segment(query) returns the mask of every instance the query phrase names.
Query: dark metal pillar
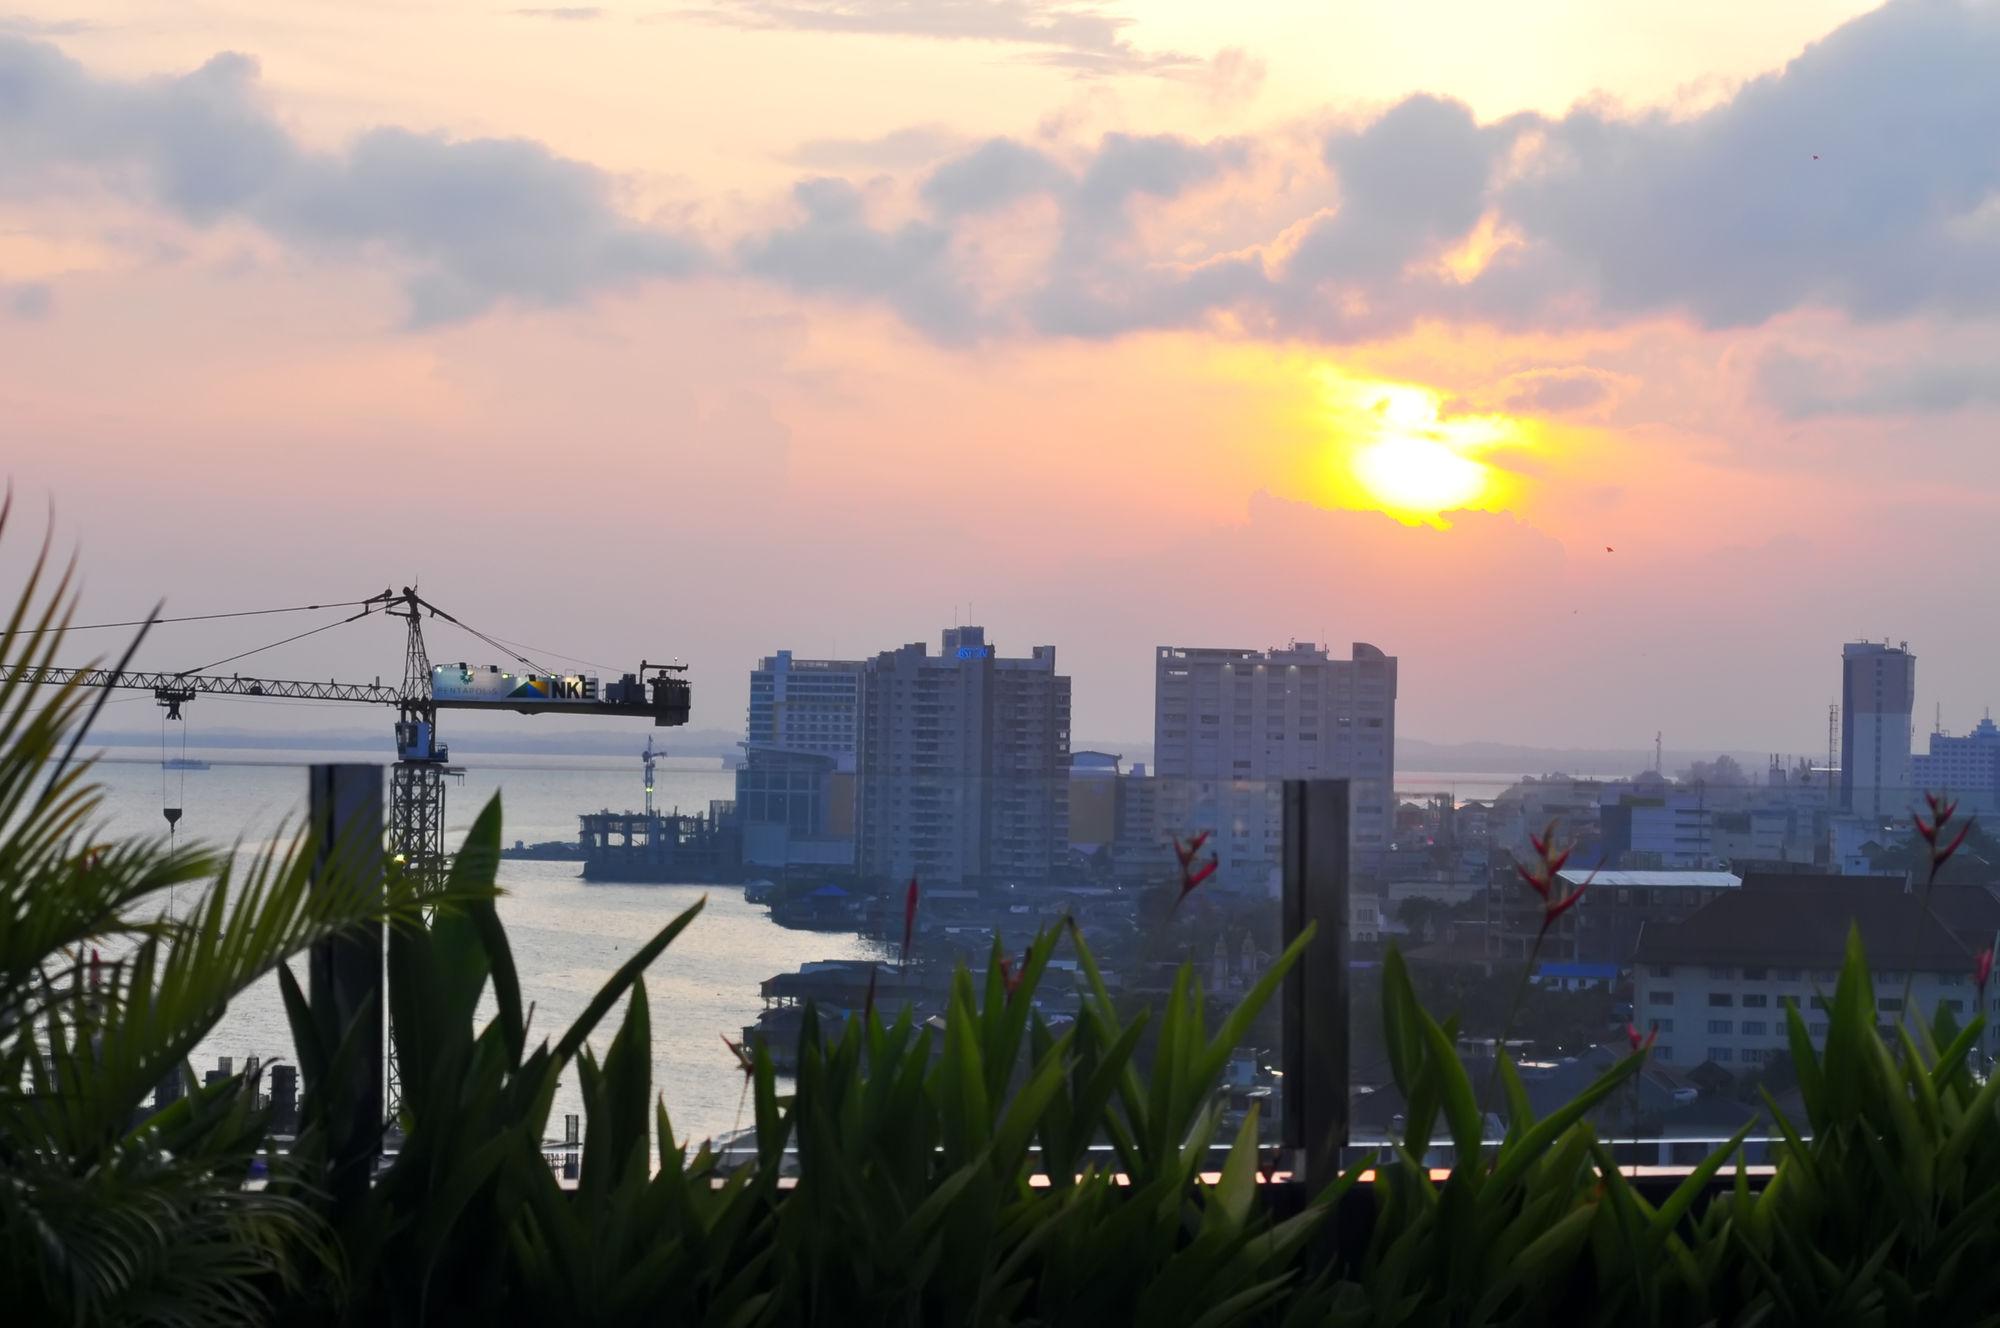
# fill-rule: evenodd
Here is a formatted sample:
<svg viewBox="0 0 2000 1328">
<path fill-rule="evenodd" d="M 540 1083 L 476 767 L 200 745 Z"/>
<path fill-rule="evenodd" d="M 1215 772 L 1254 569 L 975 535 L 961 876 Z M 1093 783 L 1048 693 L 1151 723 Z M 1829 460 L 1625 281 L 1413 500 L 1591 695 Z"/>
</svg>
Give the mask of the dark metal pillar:
<svg viewBox="0 0 2000 1328">
<path fill-rule="evenodd" d="M 379 921 L 313 947 L 309 959 L 309 995 L 323 1029 L 354 1032 L 359 1044 L 346 1069 L 348 1084 L 326 1086 L 334 1095 L 355 1105 L 342 1119 L 343 1136 L 332 1141 L 333 1186 L 337 1194 L 366 1189 L 379 1148 L 384 1110 L 384 933 Z M 383 768 L 371 764 L 314 765 L 310 771 L 309 813 L 315 842 L 315 890 L 355 891 L 379 903 L 383 890 Z"/>
<path fill-rule="evenodd" d="M 1341 1149 L 1347 1140 L 1349 1016 L 1346 966 L 1350 851 L 1349 828 L 1350 781 L 1343 779 L 1287 780 L 1283 787 L 1283 939 L 1288 946 L 1308 925 L 1316 925 L 1315 938 L 1286 977 L 1283 993 L 1283 1143 L 1293 1153 L 1295 1171 L 1314 1194 L 1338 1176 Z"/>
</svg>

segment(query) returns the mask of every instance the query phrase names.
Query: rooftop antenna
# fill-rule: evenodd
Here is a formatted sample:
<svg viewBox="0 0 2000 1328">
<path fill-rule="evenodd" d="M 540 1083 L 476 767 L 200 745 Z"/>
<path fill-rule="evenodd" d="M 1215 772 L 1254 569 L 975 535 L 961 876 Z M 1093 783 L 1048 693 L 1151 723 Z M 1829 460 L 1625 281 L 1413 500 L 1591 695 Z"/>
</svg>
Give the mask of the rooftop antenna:
<svg viewBox="0 0 2000 1328">
<path fill-rule="evenodd" d="M 1656 731 L 1654 773 L 1663 773 L 1662 740 L 1664 734 L 1660 731 Z"/>
</svg>

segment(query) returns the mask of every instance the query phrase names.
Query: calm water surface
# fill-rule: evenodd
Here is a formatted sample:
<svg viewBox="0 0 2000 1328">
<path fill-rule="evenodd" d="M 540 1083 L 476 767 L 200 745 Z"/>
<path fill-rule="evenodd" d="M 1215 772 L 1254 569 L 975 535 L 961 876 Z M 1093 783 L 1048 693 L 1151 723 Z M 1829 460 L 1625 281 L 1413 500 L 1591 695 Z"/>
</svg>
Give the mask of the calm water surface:
<svg viewBox="0 0 2000 1328">
<path fill-rule="evenodd" d="M 745 905 L 738 886 L 584 884 L 574 862 L 502 861 L 499 912 L 506 925 L 525 1000 L 534 1006 L 531 1033 L 556 1038 L 625 958 L 683 909 L 708 896 L 703 914 L 646 973 L 653 1032 L 655 1091 L 663 1094 L 677 1133 L 685 1139 L 720 1134 L 749 1119 L 742 1104 L 742 1079 L 719 1035 L 736 1038 L 761 1009 L 758 983 L 813 959 L 864 957 L 870 946 L 858 937 L 791 931 L 772 924 L 763 908 Z M 455 847 L 486 800 L 498 793 L 503 799 L 504 842 L 574 839 L 578 812 L 642 806 L 640 767 L 635 760 L 586 757 L 493 756 L 466 759 L 467 775 L 447 788 L 447 840 Z M 307 767 L 314 760 L 354 761 L 357 753 L 199 752 L 213 767 L 206 772 L 165 772 L 164 801 L 183 803 L 182 836 L 253 850 L 273 841 L 303 818 Z M 110 748 L 96 768 L 113 834 L 156 835 L 164 828 L 162 775 L 157 752 Z M 194 1060 L 198 1071 L 212 1068 L 218 1055 L 290 1058 L 291 1048 L 275 979 L 235 1004 Z M 726 770 L 661 768 L 656 796 L 662 807 L 696 811 L 732 794 L 732 776 Z M 549 1129 L 559 1134 L 562 1114 L 582 1110 L 573 1070 L 559 1087 Z M 591 1039 L 600 1054 L 617 1028 L 615 1012 Z"/>
</svg>

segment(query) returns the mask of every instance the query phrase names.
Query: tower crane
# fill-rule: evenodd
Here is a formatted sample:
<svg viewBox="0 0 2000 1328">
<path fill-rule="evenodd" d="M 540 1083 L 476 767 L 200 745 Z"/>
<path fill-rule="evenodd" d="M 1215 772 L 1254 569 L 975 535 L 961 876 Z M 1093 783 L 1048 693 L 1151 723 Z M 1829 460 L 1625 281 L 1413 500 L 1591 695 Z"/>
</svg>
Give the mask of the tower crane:
<svg viewBox="0 0 2000 1328">
<path fill-rule="evenodd" d="M 204 694 L 390 705 L 398 710 L 393 730 L 397 758 L 391 769 L 389 850 L 412 872 L 437 880 L 444 871 L 444 778 L 451 772 L 448 746 L 438 738 L 438 711 L 450 709 L 651 718 L 655 726 L 684 725 L 690 715 L 691 691 L 683 665 L 641 662 L 638 671 L 604 683 L 598 677 L 492 664 L 433 664 L 423 635 L 424 618 L 442 619 L 499 648 L 500 644 L 404 587 L 400 592 L 387 589 L 355 603 L 362 609 L 344 622 L 379 613 L 406 619 L 405 675 L 399 688 L 382 683 L 312 682 L 194 672 L 149 672 L 114 669 L 0 666 L 0 677 L 33 683 L 150 690 L 170 719 L 181 719 L 181 707 Z"/>
<path fill-rule="evenodd" d="M 653 737 L 649 734 L 645 749 L 641 754 L 643 762 L 645 810 L 649 824 L 654 815 L 655 805 L 655 764 L 658 757 L 666 755 L 665 751 L 655 751 Z"/>
<path fill-rule="evenodd" d="M 405 869 L 431 882 L 441 881 L 445 870 L 445 777 L 460 772 L 448 764 L 449 751 L 438 735 L 437 712 L 450 709 L 651 718 L 655 726 L 685 725 L 690 717 L 691 693 L 683 665 L 641 662 L 638 671 L 604 683 L 596 677 L 550 671 L 507 650 L 524 669 L 494 664 L 433 664 L 422 633 L 424 618 L 443 619 L 500 650 L 504 645 L 423 599 L 409 586 L 337 606 L 361 608 L 345 622 L 379 613 L 407 620 L 405 662 L 402 684 L 290 681 L 201 671 L 160 672 L 30 665 L 0 666 L 0 678 L 31 683 L 150 690 L 170 721 L 182 718 L 181 708 L 202 694 L 378 704 L 396 707 L 388 848 Z M 386 1084 L 392 1120 L 399 1100 L 399 1068 L 393 1050 L 388 1057 Z M 309 606 L 200 617 L 235 617 L 321 608 Z M 165 808 L 170 828 L 179 820 L 180 807 Z"/>
</svg>

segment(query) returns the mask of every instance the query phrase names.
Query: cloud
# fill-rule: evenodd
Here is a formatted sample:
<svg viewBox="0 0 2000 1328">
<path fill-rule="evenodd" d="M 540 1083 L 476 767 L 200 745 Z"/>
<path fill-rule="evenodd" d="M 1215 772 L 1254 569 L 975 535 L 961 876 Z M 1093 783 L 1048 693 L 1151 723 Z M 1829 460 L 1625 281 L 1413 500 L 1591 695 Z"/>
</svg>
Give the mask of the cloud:
<svg viewBox="0 0 2000 1328">
<path fill-rule="evenodd" d="M 98 186 L 164 207 L 193 225 L 248 222 L 287 244 L 346 257 L 386 259 L 403 277 L 414 323 L 470 317 L 503 302 L 556 307 L 648 278 L 683 275 L 701 264 L 699 248 L 687 237 L 630 221 L 612 205 L 612 180 L 598 169 L 526 140 L 450 138 L 392 128 L 370 131 L 339 152 L 313 151 L 296 142 L 259 95 L 257 63 L 244 55 L 225 53 L 181 77 L 132 82 L 98 79 L 48 44 L 0 37 L 0 196 L 72 187 L 82 173 Z"/>
<path fill-rule="evenodd" d="M 11 317 L 25 321 L 40 321 L 48 316 L 52 308 L 52 291 L 48 284 L 37 282 L 10 284 L 0 283 L 0 304 Z"/>
<path fill-rule="evenodd" d="M 514 16 L 566 22 L 588 22 L 604 17 L 605 10 L 595 7 L 570 7 L 517 8 L 511 11 Z"/>
<path fill-rule="evenodd" d="M 1606 375 L 1586 367 L 1529 371 L 1509 379 L 1507 393 L 1502 400 L 1502 408 L 1510 413 L 1555 414 L 1583 411 L 1602 403 L 1610 395 L 1611 387 Z"/>
<path fill-rule="evenodd" d="M 801 292 L 883 300 L 909 323 L 943 342 L 961 341 L 977 330 L 973 297 L 948 264 L 950 233 L 933 223 L 918 221 L 880 232 L 867 223 L 860 191 L 843 180 L 820 178 L 796 185 L 793 198 L 802 216 L 795 223 L 743 242 L 736 252 L 743 269 Z"/>
<path fill-rule="evenodd" d="M 1026 48 L 1033 60 L 1088 74 L 1157 73 L 1180 71 L 1199 66 L 1202 62 L 1180 53 L 1140 51 L 1124 35 L 1132 20 L 1108 13 L 1098 0 L 731 0 L 699 13 L 712 21 L 749 28 L 890 36 L 999 44 Z"/>
<path fill-rule="evenodd" d="M 1201 80 L 1206 86 L 1210 102 L 1219 107 L 1240 107 L 1254 100 L 1261 90 L 1268 72 L 1267 63 L 1241 47 L 1228 47 L 1216 53 L 1200 73 Z"/>
<path fill-rule="evenodd" d="M 1430 94 L 1408 97 L 1368 120 L 1338 124 L 1325 135 L 1319 164 L 1336 198 L 1302 187 L 1292 216 L 1273 215 L 1248 243 L 1233 229 L 1226 243 L 1161 226 L 1155 252 L 1132 252 L 1124 212 L 1134 196 L 1168 201 L 1253 156 L 1244 145 L 1110 135 L 1067 188 L 1051 183 L 1043 155 L 999 139 L 933 167 L 925 187 L 931 222 L 951 233 L 985 208 L 1034 191 L 1063 197 L 1062 232 L 1041 275 L 988 300 L 994 328 L 1105 338 L 1149 327 L 1206 325 L 1220 317 L 1256 334 L 1348 342 L 1399 334 L 1421 321 L 1474 322 L 1506 330 L 1612 326 L 1642 318 L 1683 317 L 1710 329 L 1750 326 L 1799 308 L 1829 309 L 1866 323 L 1926 312 L 1981 318 L 2000 296 L 2000 88 L 2000 6 L 1949 0 L 1895 0 L 1818 41 L 1788 64 L 1696 114 L 1631 113 L 1593 102 L 1556 117 L 1525 113 L 1482 124 L 1464 104 Z M 1492 242 L 1471 261 L 1456 261 L 1483 236 Z M 1282 141 L 1257 150 L 1280 157 Z"/>
<path fill-rule="evenodd" d="M 948 217 L 992 211 L 1028 196 L 1052 192 L 1071 183 L 1066 172 L 1042 152 L 1007 139 L 994 139 L 955 159 L 944 162 L 932 171 L 921 187 L 921 196 L 938 216 Z"/>
<path fill-rule="evenodd" d="M 877 137 L 856 139 L 834 138 L 810 140 L 798 146 L 785 158 L 793 164 L 817 171 L 824 171 L 855 167 L 870 169 L 901 169 L 928 165 L 963 147 L 963 137 L 940 125 L 919 125 L 899 129 Z"/>
<path fill-rule="evenodd" d="M 2000 406 L 2000 370 L 1988 363 L 1928 363 L 1916 366 L 1861 366 L 1824 356 L 1803 356 L 1775 347 L 1759 360 L 1754 377 L 1758 395 L 1787 419 L 1800 420 L 1836 416 L 1934 415 L 1984 406 Z"/>
<path fill-rule="evenodd" d="M 31 37 L 44 37 L 72 36 L 100 30 L 101 25 L 90 20 L 76 19 L 51 20 L 10 13 L 0 15 L 0 34 Z"/>
</svg>

